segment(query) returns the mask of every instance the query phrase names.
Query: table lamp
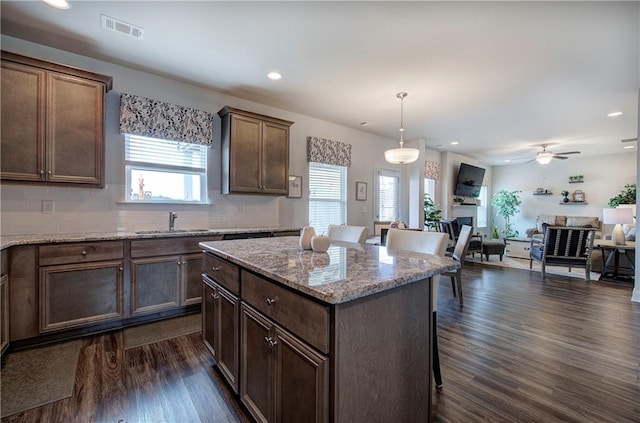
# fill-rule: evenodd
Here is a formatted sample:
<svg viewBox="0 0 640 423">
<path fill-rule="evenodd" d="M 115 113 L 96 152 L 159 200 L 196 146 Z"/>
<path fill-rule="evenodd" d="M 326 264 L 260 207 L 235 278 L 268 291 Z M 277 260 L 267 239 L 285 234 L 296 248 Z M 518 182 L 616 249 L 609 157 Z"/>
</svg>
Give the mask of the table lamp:
<svg viewBox="0 0 640 423">
<path fill-rule="evenodd" d="M 603 211 L 603 223 L 608 224 L 615 224 L 612 234 L 612 241 L 614 245 L 625 245 L 625 235 L 621 225 L 624 224 L 630 224 L 634 223 L 633 209 L 629 208 L 605 208 Z"/>
</svg>

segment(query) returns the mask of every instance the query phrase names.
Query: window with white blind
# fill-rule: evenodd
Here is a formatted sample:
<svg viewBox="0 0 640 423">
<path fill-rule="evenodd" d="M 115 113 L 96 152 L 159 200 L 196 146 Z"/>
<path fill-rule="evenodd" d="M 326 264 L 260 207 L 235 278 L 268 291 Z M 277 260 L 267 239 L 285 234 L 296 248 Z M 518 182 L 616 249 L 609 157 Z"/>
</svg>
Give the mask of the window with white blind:
<svg viewBox="0 0 640 423">
<path fill-rule="evenodd" d="M 125 164 L 127 201 L 146 203 L 190 203 L 202 204 L 207 203 L 207 146 L 198 144 L 192 144 L 125 134 Z"/>
<path fill-rule="evenodd" d="M 478 199 L 480 204 L 477 208 L 477 213 L 476 228 L 484 228 L 488 226 L 487 221 L 488 206 L 487 191 L 487 186 L 481 186 L 480 193 Z"/>
<path fill-rule="evenodd" d="M 347 198 L 347 168 L 345 167 L 312 162 L 309 162 L 309 222 L 314 228 L 317 234 L 326 233 L 329 224 L 346 224 L 347 210 L 346 202 Z"/>
<path fill-rule="evenodd" d="M 398 219 L 400 214 L 399 206 L 400 184 L 400 172 L 388 169 L 377 169 L 376 192 L 376 221 L 394 221 Z"/>
</svg>

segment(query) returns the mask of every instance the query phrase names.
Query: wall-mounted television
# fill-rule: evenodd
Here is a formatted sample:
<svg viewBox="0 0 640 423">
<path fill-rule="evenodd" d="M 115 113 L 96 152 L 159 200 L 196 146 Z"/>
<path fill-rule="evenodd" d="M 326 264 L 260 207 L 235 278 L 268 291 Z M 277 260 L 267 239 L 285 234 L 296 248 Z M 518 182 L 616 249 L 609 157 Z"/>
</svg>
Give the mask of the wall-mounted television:
<svg viewBox="0 0 640 423">
<path fill-rule="evenodd" d="M 457 196 L 478 198 L 480 194 L 480 190 L 486 169 L 461 162 L 457 178 L 455 190 L 454 194 Z"/>
</svg>

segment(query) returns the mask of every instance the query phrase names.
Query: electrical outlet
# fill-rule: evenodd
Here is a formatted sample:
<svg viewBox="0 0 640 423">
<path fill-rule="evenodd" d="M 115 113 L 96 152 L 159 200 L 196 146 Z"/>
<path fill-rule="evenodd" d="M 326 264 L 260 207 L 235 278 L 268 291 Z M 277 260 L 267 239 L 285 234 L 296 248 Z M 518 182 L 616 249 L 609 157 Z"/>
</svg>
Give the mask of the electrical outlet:
<svg viewBox="0 0 640 423">
<path fill-rule="evenodd" d="M 54 212 L 54 208 L 55 204 L 53 200 L 42 200 L 42 210 L 41 210 L 43 214 L 53 214 Z"/>
</svg>

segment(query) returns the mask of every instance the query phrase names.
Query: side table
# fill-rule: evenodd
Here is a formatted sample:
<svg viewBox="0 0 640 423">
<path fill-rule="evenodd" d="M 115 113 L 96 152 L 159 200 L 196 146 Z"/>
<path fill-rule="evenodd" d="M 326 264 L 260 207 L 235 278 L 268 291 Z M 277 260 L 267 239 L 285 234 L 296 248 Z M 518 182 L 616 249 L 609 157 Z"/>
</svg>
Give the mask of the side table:
<svg viewBox="0 0 640 423">
<path fill-rule="evenodd" d="M 603 262 L 603 268 L 599 279 L 602 280 L 606 275 L 611 273 L 614 279 L 620 278 L 619 271 L 621 269 L 619 261 L 620 259 L 620 254 L 625 254 L 635 275 L 635 267 L 634 263 L 635 257 L 635 242 L 628 241 L 623 245 L 614 245 L 612 240 L 603 240 L 599 239 L 594 241 L 595 246 L 600 248 L 602 252 Z"/>
</svg>

